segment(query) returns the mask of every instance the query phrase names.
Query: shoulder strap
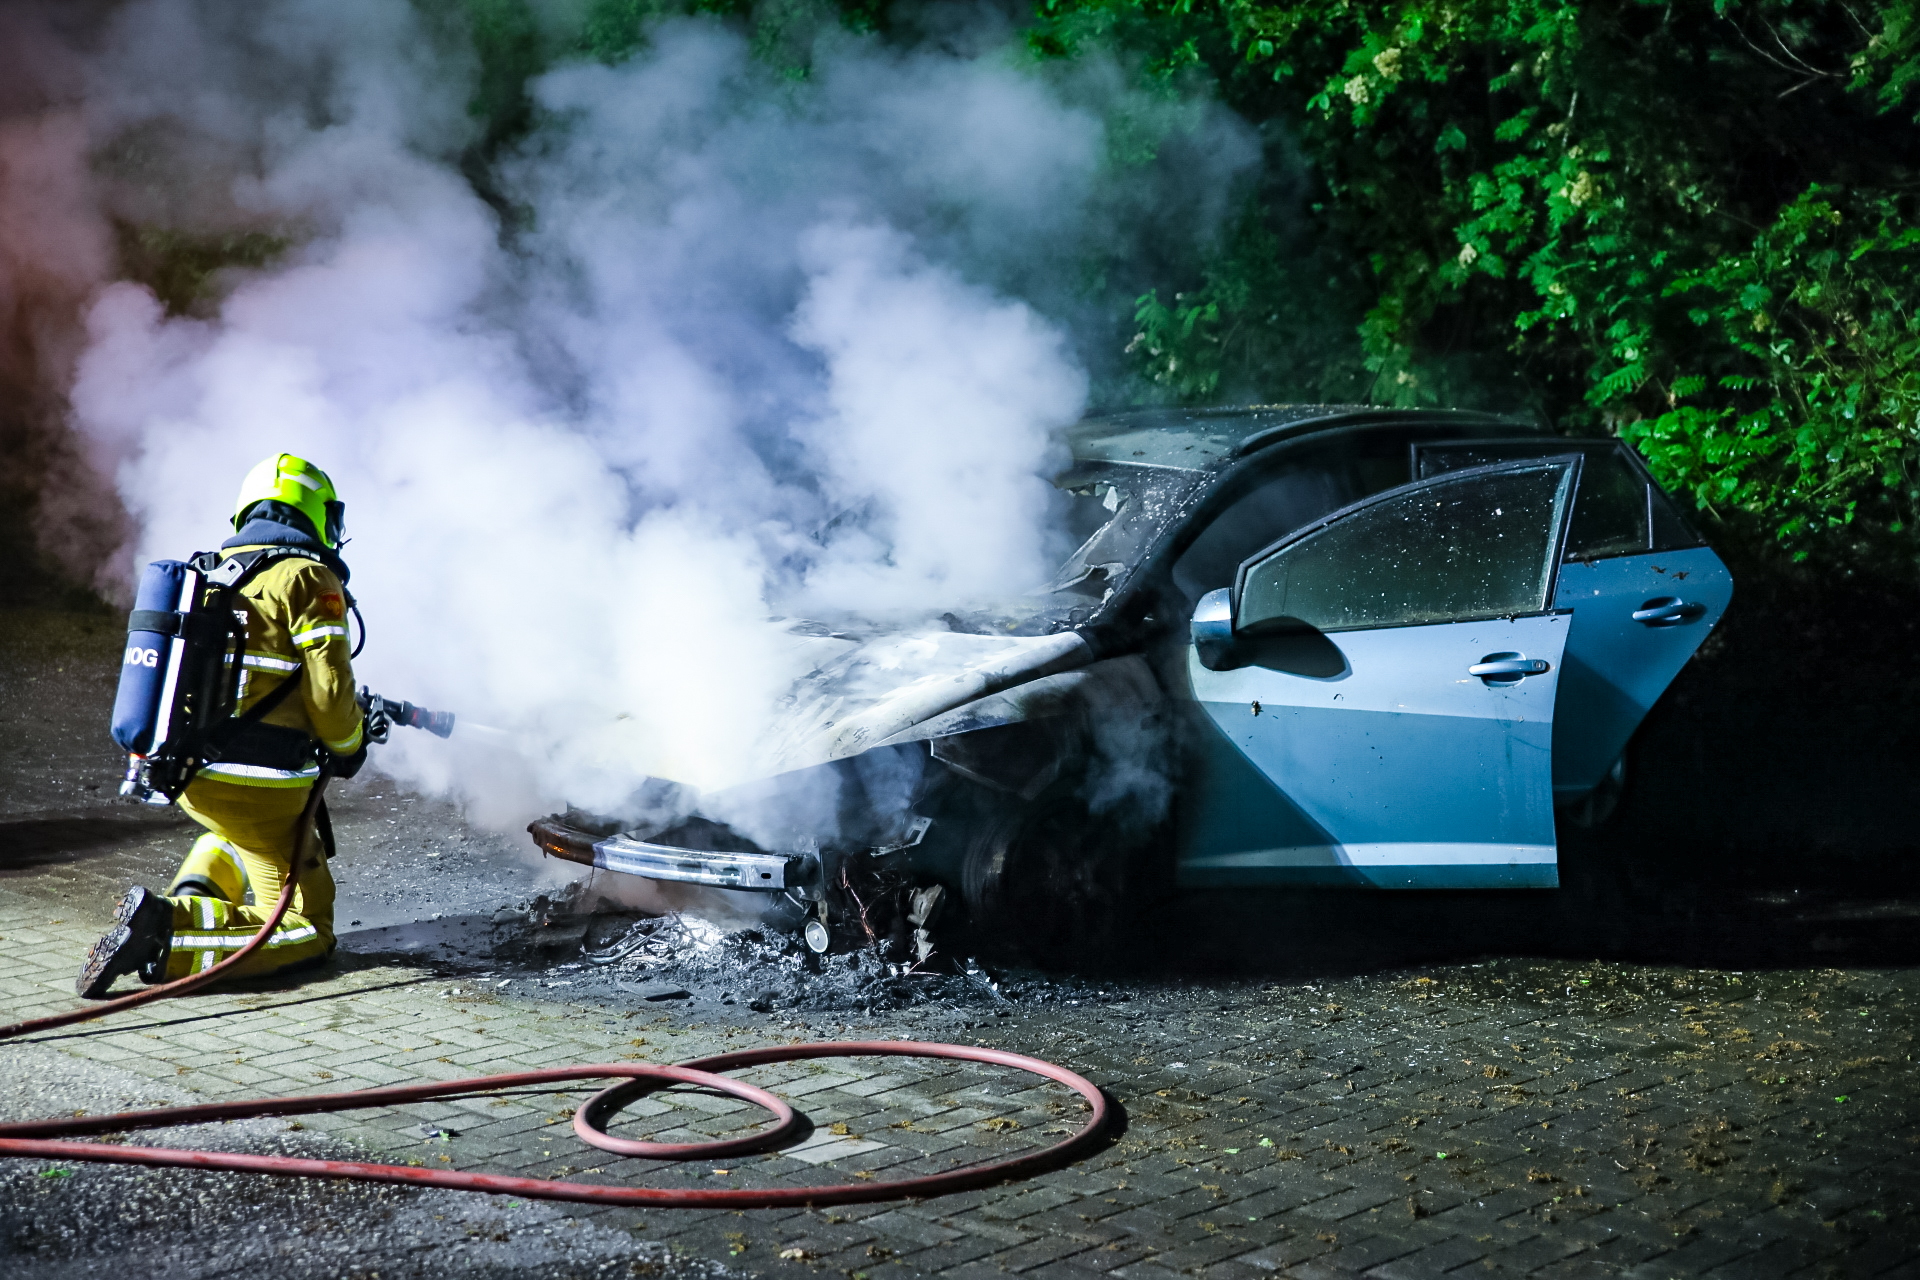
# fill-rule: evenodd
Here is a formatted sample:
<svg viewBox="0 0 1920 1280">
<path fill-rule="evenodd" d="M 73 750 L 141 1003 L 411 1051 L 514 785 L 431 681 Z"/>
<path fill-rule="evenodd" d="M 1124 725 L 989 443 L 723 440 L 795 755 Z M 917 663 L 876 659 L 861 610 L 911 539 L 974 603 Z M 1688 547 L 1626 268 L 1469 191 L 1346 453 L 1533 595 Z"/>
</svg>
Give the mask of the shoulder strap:
<svg viewBox="0 0 1920 1280">
<path fill-rule="evenodd" d="M 201 745 L 199 761 L 179 783 L 180 790 L 184 790 L 207 764 L 223 759 L 234 734 L 261 721 L 265 716 L 285 701 L 300 683 L 304 673 L 296 672 L 291 674 L 244 714 L 227 718 L 206 735 Z"/>
<path fill-rule="evenodd" d="M 336 843 L 328 811 L 323 798 L 318 803 L 315 815 L 315 823 L 326 859 L 332 859 L 336 854 Z"/>
<path fill-rule="evenodd" d="M 231 724 L 244 725 L 259 721 L 288 698 L 304 677 L 304 670 L 288 674 L 281 684 L 265 696 L 244 714 L 232 717 Z"/>
<path fill-rule="evenodd" d="M 233 734 L 246 727 L 258 723 L 270 712 L 286 701 L 303 677 L 303 673 L 297 672 L 287 676 L 280 685 L 265 696 L 244 714 L 232 717 L 218 725 L 203 744 L 204 760 L 194 771 L 195 776 L 206 763 L 220 759 Z"/>
<path fill-rule="evenodd" d="M 203 575 L 210 585 L 228 591 L 236 590 L 273 564 L 292 556 L 319 562 L 319 558 L 297 547 L 267 547 L 236 553 L 223 559 L 218 551 L 196 553 L 188 563 Z M 227 723 L 228 729 L 258 722 L 284 702 L 301 682 L 303 671 L 289 674 L 280 684 L 245 713 L 231 718 Z"/>
<path fill-rule="evenodd" d="M 325 564 L 321 558 L 302 548 L 285 546 L 273 546 L 233 554 L 223 559 L 218 551 L 197 553 L 188 563 L 202 574 L 210 585 L 229 590 L 236 590 L 271 565 L 291 556 Z"/>
</svg>

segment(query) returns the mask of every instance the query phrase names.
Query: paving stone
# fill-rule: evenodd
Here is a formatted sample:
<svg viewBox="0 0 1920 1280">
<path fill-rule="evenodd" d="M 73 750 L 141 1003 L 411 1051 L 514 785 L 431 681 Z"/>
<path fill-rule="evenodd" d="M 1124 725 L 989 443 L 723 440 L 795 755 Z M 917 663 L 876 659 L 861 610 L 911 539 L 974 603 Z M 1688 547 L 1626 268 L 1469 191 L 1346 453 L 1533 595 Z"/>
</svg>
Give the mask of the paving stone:
<svg viewBox="0 0 1920 1280">
<path fill-rule="evenodd" d="M 1327 1232 L 1315 1233 L 1299 1232 L 1273 1244 L 1239 1257 L 1239 1261 L 1257 1268 L 1278 1271 L 1286 1271 L 1310 1259 L 1325 1255 L 1338 1244 L 1337 1234 Z"/>
<path fill-rule="evenodd" d="M 1048 1262 L 1023 1273 L 1032 1280 L 1099 1280 L 1106 1272 L 1096 1267 L 1088 1265 L 1087 1254 L 1083 1252 Z"/>
<path fill-rule="evenodd" d="M 1424 1280 L 1478 1261 L 1488 1255 L 1488 1248 L 1459 1235 L 1429 1243 L 1369 1268 L 1366 1274 L 1379 1280 Z"/>
<path fill-rule="evenodd" d="M 1738 1016 L 1753 1040 L 1692 1044 L 1674 999 L 1630 1017 L 1572 1010 L 1576 1001 L 1447 998 L 1431 1008 L 1404 1000 L 1401 976 L 1359 973 L 1342 979 L 1226 981 L 1173 992 L 1140 987 L 1130 1008 L 1047 1006 L 969 1029 L 900 1020 L 843 1033 L 989 1039 L 1087 1070 L 1124 1103 L 1130 1128 L 1111 1148 L 1022 1183 L 938 1200 L 831 1211 L 645 1212 L 639 1235 L 733 1266 L 786 1276 L 775 1242 L 812 1241 L 835 1268 L 886 1275 L 1100 1277 L 1372 1275 L 1382 1280 L 1501 1271 L 1556 1278 L 1606 1274 L 1753 1276 L 1898 1274 L 1920 1258 L 1920 1233 L 1907 1209 L 1920 1185 L 1909 1137 L 1920 1123 L 1920 1094 L 1904 1062 L 1859 1069 L 1860 1083 L 1791 1089 L 1786 1103 L 1746 1079 L 1753 1055 L 1781 1037 L 1811 1043 L 1794 1006 L 1753 1001 Z M 464 1004 L 443 993 L 471 982 L 382 956 L 275 990 L 217 991 L 34 1050 L 180 1098 L 324 1091 L 645 1054 L 670 1062 L 782 1038 L 769 1023 L 738 1009 L 648 1009 L 632 1020 L 581 1001 L 581 988 L 538 988 L 520 979 Z M 750 1074 L 808 1111 L 816 1126 L 808 1143 L 775 1156 L 679 1169 L 583 1148 L 559 1114 L 587 1090 L 513 1100 L 462 1099 L 303 1119 L 310 1136 L 456 1167 L 655 1186 L 817 1185 L 868 1170 L 884 1178 L 985 1159 L 1050 1139 L 1060 1090 L 993 1071 L 888 1063 L 771 1066 Z M 72 963 L 105 918 L 43 910 L 30 877 L 0 878 L 0 999 L 8 1016 L 68 1007 Z M 758 1127 L 759 1113 L 737 1102 L 674 1093 L 632 1103 L 623 1130 L 696 1139 Z M 1830 1016 L 1835 1070 L 1917 1029 L 1901 993 L 1920 981 L 1910 970 L 1831 970 L 1880 1003 L 1874 1042 Z M 1743 1124 L 1726 1164 L 1690 1171 L 1682 1154 L 1694 1125 L 1722 1114 Z M 1687 1064 L 1644 1055 L 1612 1027 L 1640 1023 L 1705 1058 Z M 1460 986 L 1483 980 L 1471 965 L 1421 969 Z M 1783 1209 L 1771 1204 L 1776 1177 L 1803 1184 Z M 449 1144 L 422 1139 L 418 1126 L 437 1123 L 459 1134 Z M 1507 962 L 1552 971 L 1560 993 L 1570 962 Z M 1006 1114 L 1024 1127 L 996 1134 L 979 1123 Z M 1661 1145 L 1636 1155 L 1652 1124 Z M 1648 1160 L 1668 1182 L 1643 1185 Z M 736 1260 L 728 1232 L 752 1241 Z M 1851 1113 L 1825 1100 L 1846 1092 Z"/>
<path fill-rule="evenodd" d="M 1085 1252 L 1090 1246 L 1089 1242 L 1056 1235 L 1037 1238 L 1003 1251 L 990 1255 L 985 1261 L 1013 1272 L 1026 1272 L 1073 1255 Z"/>
<path fill-rule="evenodd" d="M 1349 1280 L 1358 1274 L 1328 1258 L 1318 1258 L 1298 1264 L 1281 1273 L 1290 1280 Z"/>
<path fill-rule="evenodd" d="M 1392 1203 L 1402 1202 L 1406 1195 L 1405 1185 L 1389 1175 L 1368 1177 L 1362 1184 L 1307 1203 L 1298 1210 L 1299 1214 L 1327 1221 L 1336 1221 Z"/>
<path fill-rule="evenodd" d="M 1079 1202 L 1081 1197 L 1070 1189 L 1054 1186 L 1038 1186 L 1021 1188 L 982 1206 L 978 1212 L 985 1217 L 1013 1222 L 1021 1222 L 1033 1215 Z"/>
<path fill-rule="evenodd" d="M 1141 1259 L 1107 1273 L 1122 1280 L 1169 1280 L 1180 1275 L 1179 1272 L 1163 1266 L 1155 1259 Z"/>
</svg>

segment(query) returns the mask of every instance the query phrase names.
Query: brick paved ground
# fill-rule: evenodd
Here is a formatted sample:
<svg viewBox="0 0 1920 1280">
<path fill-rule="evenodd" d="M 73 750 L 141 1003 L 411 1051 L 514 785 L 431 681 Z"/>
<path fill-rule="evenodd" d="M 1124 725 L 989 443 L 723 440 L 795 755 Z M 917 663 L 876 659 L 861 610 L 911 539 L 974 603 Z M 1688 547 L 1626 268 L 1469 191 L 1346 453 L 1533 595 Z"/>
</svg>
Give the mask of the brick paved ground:
<svg viewBox="0 0 1920 1280">
<path fill-rule="evenodd" d="M 887 1015 L 757 1014 L 706 993 L 666 1008 L 607 987 L 586 996 L 519 944 L 489 952 L 489 913 L 563 873 L 379 783 L 340 792 L 342 923 L 358 918 L 334 964 L 302 981 L 235 988 L 0 1048 L 3 1113 L 21 1116 L 311 1091 L 629 1057 L 665 1062 L 786 1039 L 898 1037 L 994 1044 L 1068 1063 L 1106 1088 L 1121 1108 L 1112 1145 L 1078 1164 L 1024 1183 L 930 1201 L 826 1211 L 635 1212 L 334 1184 L 25 1162 L 0 1164 L 0 1258 L 8 1275 L 759 1275 L 1141 1277 L 1533 1275 L 1743 1276 L 1920 1274 L 1920 1116 L 1912 1065 L 1917 970 L 1895 964 L 1833 968 L 1807 963 L 1866 930 L 1882 953 L 1912 922 L 1884 903 L 1810 924 L 1795 962 L 1741 970 L 1514 955 L 1411 965 L 1389 940 L 1409 919 L 1362 908 L 1318 925 L 1283 916 L 1307 943 L 1339 933 L 1365 960 L 1317 974 L 1265 965 L 1263 977 L 1143 979 L 1068 987 L 1046 1002 L 925 1006 Z M 849 1060 L 747 1073 L 804 1108 L 814 1128 L 801 1146 L 724 1165 L 649 1166 L 578 1146 L 564 1119 L 581 1094 L 469 1100 L 158 1135 L 179 1144 L 356 1155 L 455 1168 L 665 1187 L 885 1179 L 1002 1154 L 1056 1136 L 1078 1113 L 1067 1092 L 995 1069 Z M 125 882 L 163 879 L 188 840 L 176 817 L 120 808 L 94 723 L 22 739 L 22 725 L 69 723 L 77 685 L 56 667 L 90 637 L 67 634 L 0 669 L 0 725 L 15 735 L 0 771 L 0 1013 L 9 1018 L 68 1007 L 74 968 Z M 757 1114 L 722 1100 L 675 1092 L 632 1107 L 629 1132 L 688 1138 L 736 1132 Z M 437 912 L 443 947 L 413 952 L 412 919 Z M 409 881 L 398 869 L 432 859 L 432 881 Z"/>
</svg>

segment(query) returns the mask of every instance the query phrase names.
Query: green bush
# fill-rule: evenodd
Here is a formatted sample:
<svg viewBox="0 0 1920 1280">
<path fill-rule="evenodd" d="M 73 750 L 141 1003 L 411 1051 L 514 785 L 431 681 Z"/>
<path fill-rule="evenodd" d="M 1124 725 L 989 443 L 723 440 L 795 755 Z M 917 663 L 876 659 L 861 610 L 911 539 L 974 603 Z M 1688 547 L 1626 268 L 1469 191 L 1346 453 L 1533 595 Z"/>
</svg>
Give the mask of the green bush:
<svg viewBox="0 0 1920 1280">
<path fill-rule="evenodd" d="M 1763 527 L 1796 555 L 1912 559 L 1920 480 L 1916 409 L 1914 86 L 1920 82 L 1920 28 L 1910 2 L 1872 10 L 1828 0 L 1324 0 L 1043 0 L 1031 40 L 1046 56 L 1069 57 L 1092 42 L 1120 42 L 1164 72 L 1204 64 L 1234 107 L 1298 150 L 1311 185 L 1298 210 L 1271 198 L 1248 219 L 1256 227 L 1307 219 L 1308 236 L 1239 235 L 1199 276 L 1140 299 L 1134 357 L 1156 388 L 1189 400 L 1352 384 L 1356 358 L 1371 372 L 1364 393 L 1377 402 L 1533 406 L 1582 431 L 1623 435 L 1644 453 L 1662 481 L 1713 513 Z M 1360 312 L 1352 343 L 1298 341 L 1300 310 L 1319 310 L 1333 326 Z M 1309 271 L 1273 258 L 1305 253 L 1322 266 Z"/>
<path fill-rule="evenodd" d="M 1131 304 L 1128 396 L 1177 402 L 1342 400 L 1539 410 L 1575 429 L 1631 440 L 1666 486 L 1741 529 L 1759 529 L 1797 557 L 1912 567 L 1920 546 L 1920 333 L 1914 311 L 1920 248 L 1919 20 L 1913 0 L 1873 8 L 1821 0 L 1037 0 L 1026 35 L 1038 60 L 1117 50 L 1170 97 L 1216 91 L 1262 132 L 1268 173 L 1227 237 L 1166 255 L 1155 286 Z M 491 190 L 491 160 L 532 124 L 526 81 L 561 58 L 622 59 L 641 46 L 650 19 L 697 10 L 743 25 L 762 59 L 804 80 L 812 35 L 829 22 L 890 38 L 886 0 L 580 0 L 416 0 L 445 38 L 468 42 L 479 64 L 471 110 L 480 129 L 462 167 L 513 228 L 522 216 Z M 201 306 L 223 267 L 260 267 L 287 245 L 273 236 L 206 238 L 131 226 L 122 230 L 122 259 L 179 311 Z M 1105 279 L 1105 246 L 1088 244 L 1084 274 Z"/>
<path fill-rule="evenodd" d="M 1867 536 L 1907 534 L 1920 490 L 1916 461 L 1920 411 L 1920 231 L 1901 202 L 1885 195 L 1848 196 L 1814 187 L 1792 202 L 1748 247 L 1668 282 L 1665 293 L 1686 303 L 1687 319 L 1703 336 L 1689 363 L 1666 370 L 1666 408 L 1627 423 L 1622 432 L 1651 462 L 1667 488 L 1691 493 L 1709 511 L 1727 507 L 1771 517 L 1781 538 L 1804 551 L 1818 536 L 1861 523 Z"/>
</svg>

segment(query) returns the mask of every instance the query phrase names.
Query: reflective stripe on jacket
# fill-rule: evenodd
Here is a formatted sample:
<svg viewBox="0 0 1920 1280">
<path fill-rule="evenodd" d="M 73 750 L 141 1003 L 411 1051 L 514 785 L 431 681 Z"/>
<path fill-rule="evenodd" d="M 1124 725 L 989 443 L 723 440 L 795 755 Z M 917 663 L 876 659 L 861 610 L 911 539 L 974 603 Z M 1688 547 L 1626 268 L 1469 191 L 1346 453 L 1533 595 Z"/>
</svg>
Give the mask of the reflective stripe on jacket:
<svg viewBox="0 0 1920 1280">
<path fill-rule="evenodd" d="M 247 632 L 236 715 L 243 713 L 287 679 L 302 679 L 301 696 L 287 698 L 265 716 L 264 723 L 302 730 L 337 754 L 351 754 L 361 746 L 363 715 L 355 696 L 355 681 L 350 665 L 345 591 L 338 577 L 322 563 L 302 557 L 288 557 L 267 567 L 240 589 L 240 597 L 246 614 Z M 317 775 L 317 766 L 290 771 L 253 765 L 213 763 L 204 770 L 224 781 L 255 786 L 303 786 Z M 223 548 L 223 558 L 253 547 Z"/>
</svg>

